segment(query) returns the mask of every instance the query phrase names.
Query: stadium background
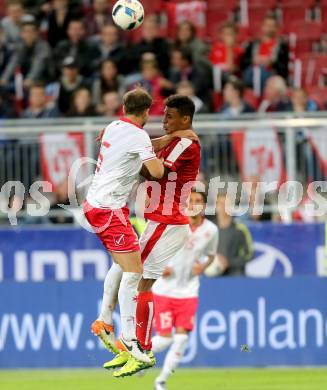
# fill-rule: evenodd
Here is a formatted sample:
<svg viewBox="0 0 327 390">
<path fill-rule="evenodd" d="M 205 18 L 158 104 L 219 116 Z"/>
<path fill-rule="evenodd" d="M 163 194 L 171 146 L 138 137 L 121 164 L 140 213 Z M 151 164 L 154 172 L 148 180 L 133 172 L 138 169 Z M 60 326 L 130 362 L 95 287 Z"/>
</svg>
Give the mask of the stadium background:
<svg viewBox="0 0 327 390">
<path fill-rule="evenodd" d="M 1 124 L 0 157 L 1 161 L 0 298 L 0 369 L 99 367 L 108 356 L 89 334 L 89 325 L 96 316 L 104 277 L 111 261 L 94 236 L 80 227 L 80 211 L 71 201 L 67 177 L 72 164 L 78 157 L 97 157 L 96 134 L 112 117 L 121 113 L 121 94 L 139 82 L 153 94 L 154 102 L 151 121 L 147 128 L 152 136 L 160 133 L 160 119 L 164 98 L 177 90 L 190 96 L 198 107 L 194 125 L 200 136 L 203 149 L 201 179 L 207 183 L 217 175 L 224 181 L 251 182 L 255 189 L 258 181 L 277 182 L 267 197 L 262 215 L 256 216 L 249 212 L 241 220 L 248 225 L 254 240 L 255 256 L 247 265 L 247 277 L 203 278 L 197 326 L 182 364 L 193 368 L 210 367 L 215 371 L 193 371 L 176 378 L 175 388 L 195 389 L 213 378 L 207 388 L 246 389 L 292 389 L 326 389 L 326 371 L 297 372 L 273 385 L 280 372 L 265 371 L 267 384 L 259 371 L 240 372 L 218 371 L 221 367 L 321 366 L 327 365 L 326 247 L 325 210 L 312 216 L 306 207 L 312 205 L 310 194 L 313 182 L 322 181 L 321 194 L 325 197 L 327 168 L 326 104 L 327 100 L 327 5 L 326 1 L 260 0 L 220 1 L 143 1 L 146 17 L 144 27 L 132 32 L 115 34 L 110 15 L 112 2 L 102 1 L 87 2 L 56 0 L 52 2 L 10 2 L 1 6 L 0 110 Z M 61 374 L 34 374 L 19 371 L 27 388 L 56 385 L 74 389 L 74 383 L 62 382 Z M 27 194 L 32 184 L 40 180 L 48 180 L 51 190 L 44 190 L 39 215 L 31 217 L 28 207 L 37 203 Z M 87 371 L 77 372 L 77 386 L 114 385 L 111 379 Z M 280 208 L 277 195 L 291 189 L 290 180 L 300 182 L 304 189 L 303 194 L 294 186 L 299 201 L 293 204 L 285 198 Z M 12 374 L 0 370 L 0 387 L 8 390 L 22 387 Z M 151 387 L 150 382 L 125 382 L 127 387 Z M 109 58 L 108 73 L 101 78 L 102 61 Z M 86 186 L 75 189 L 79 201 L 85 196 Z M 74 38 L 66 36 L 70 20 L 75 27 Z M 9 183 L 16 180 L 22 181 L 26 191 Z M 261 30 L 268 14 L 268 33 Z M 240 352 L 243 344 L 250 346 L 251 352 Z M 57 203 L 69 205 L 69 212 L 59 208 Z M 51 205 L 50 213 L 42 213 L 48 201 Z M 56 23 L 56 18 L 65 20 L 61 28 Z M 94 165 L 88 164 L 85 171 L 92 172 Z M 228 30 L 227 37 L 222 34 L 221 26 Z M 258 50 L 264 58 L 256 58 Z M 323 196 L 319 205 L 326 205 Z M 260 379 L 251 383 L 251 376 Z M 195 385 L 198 376 L 203 382 Z"/>
</svg>

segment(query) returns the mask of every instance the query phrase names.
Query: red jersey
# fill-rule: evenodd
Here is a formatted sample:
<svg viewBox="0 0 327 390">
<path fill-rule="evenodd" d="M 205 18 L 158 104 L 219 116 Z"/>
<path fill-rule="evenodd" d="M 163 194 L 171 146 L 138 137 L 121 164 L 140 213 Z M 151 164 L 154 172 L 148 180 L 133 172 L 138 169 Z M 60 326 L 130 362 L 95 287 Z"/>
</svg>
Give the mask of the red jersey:
<svg viewBox="0 0 327 390">
<path fill-rule="evenodd" d="M 200 144 L 196 141 L 184 138 L 177 138 L 156 155 L 163 159 L 165 167 L 169 168 L 170 173 L 157 182 L 160 184 L 160 197 L 159 204 L 153 212 L 145 213 L 145 218 L 161 223 L 175 225 L 181 225 L 188 224 L 189 220 L 185 213 L 188 198 L 197 176 L 200 165 Z M 155 190 L 150 187 L 148 189 L 148 196 L 155 205 L 154 197 L 158 196 Z"/>
<path fill-rule="evenodd" d="M 258 52 L 259 55 L 271 58 L 272 57 L 274 56 L 274 53 L 276 49 L 278 42 L 276 39 L 272 39 L 262 42 L 259 43 Z"/>
<path fill-rule="evenodd" d="M 218 65 L 224 68 L 226 64 L 227 58 L 227 48 L 224 42 L 218 41 L 213 44 L 209 57 L 210 60 L 213 65 Z M 233 47 L 234 59 L 234 65 L 238 67 L 239 67 L 240 63 L 241 57 L 242 56 L 244 51 L 242 47 L 240 46 L 235 46 Z"/>
</svg>

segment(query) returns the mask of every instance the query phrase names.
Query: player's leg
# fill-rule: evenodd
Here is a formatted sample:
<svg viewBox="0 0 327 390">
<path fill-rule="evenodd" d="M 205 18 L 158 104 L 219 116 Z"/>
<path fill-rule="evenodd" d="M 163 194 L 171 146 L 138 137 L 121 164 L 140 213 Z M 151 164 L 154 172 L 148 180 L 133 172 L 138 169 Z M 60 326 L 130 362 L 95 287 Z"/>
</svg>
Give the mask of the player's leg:
<svg viewBox="0 0 327 390">
<path fill-rule="evenodd" d="M 189 332 L 183 328 L 177 328 L 175 333 L 173 337 L 172 343 L 167 354 L 166 355 L 162 369 L 159 375 L 155 381 L 155 390 L 165 390 L 165 385 L 168 379 L 178 366 L 184 354 L 185 349 L 188 341 L 189 335 L 188 337 Z"/>
<path fill-rule="evenodd" d="M 131 355 L 143 362 L 150 362 L 149 358 L 140 347 L 136 339 L 135 322 L 137 286 L 141 277 L 143 269 L 138 238 L 129 220 L 129 212 L 127 206 L 121 209 L 111 210 L 105 210 L 94 208 L 88 208 L 85 212 L 86 217 L 95 230 L 98 236 L 104 245 L 111 254 L 116 264 L 118 264 L 123 271 L 118 292 L 118 299 L 120 307 L 122 334 L 121 343 L 123 348 Z"/>
<path fill-rule="evenodd" d="M 153 297 L 154 298 L 155 312 L 154 323 L 155 335 L 152 339 L 152 350 L 155 354 L 163 351 L 171 345 L 172 341 L 173 319 L 173 315 L 171 301 L 170 297 L 161 296 L 154 294 Z"/>
<path fill-rule="evenodd" d="M 140 241 L 142 252 L 142 260 L 144 263 L 144 268 L 143 275 L 138 288 L 139 292 L 137 302 L 136 320 L 139 325 L 137 328 L 137 337 L 143 349 L 147 350 L 151 350 L 152 346 L 151 342 L 152 334 L 152 323 L 154 315 L 154 309 L 153 296 L 151 290 L 152 286 L 157 279 L 161 276 L 169 261 L 178 251 L 182 249 L 186 239 L 189 233 L 189 229 L 188 225 L 166 225 L 151 223 L 154 228 L 151 235 L 147 236 L 147 231 L 143 232 L 145 240 L 143 240 L 143 234 Z"/>
<path fill-rule="evenodd" d="M 173 326 L 172 319 L 173 317 L 170 306 L 170 299 L 166 297 L 158 296 L 154 296 L 154 304 L 156 305 L 155 320 L 155 328 L 157 335 L 154 337 L 152 346 L 154 351 L 148 350 L 148 356 L 152 359 L 150 364 L 141 363 L 134 360 L 136 359 L 129 359 L 125 366 L 120 370 L 113 374 L 118 377 L 132 375 L 137 372 L 151 367 L 155 364 L 155 360 L 153 352 L 159 352 L 169 347 L 172 341 L 172 332 Z M 137 322 L 137 329 L 139 329 L 141 324 Z M 152 320 L 149 324 L 151 330 Z M 112 362 L 116 365 L 116 360 Z"/>
<path fill-rule="evenodd" d="M 152 344 L 152 324 L 154 313 L 154 307 L 153 296 L 151 290 L 153 284 L 162 274 L 169 260 L 182 248 L 189 233 L 189 226 L 176 226 L 166 225 L 150 221 L 142 235 L 140 242 L 142 253 L 142 261 L 144 264 L 143 276 L 140 281 L 138 289 L 139 293 L 137 298 L 136 319 L 137 326 L 136 331 L 137 338 L 143 350 L 147 351 L 148 355 L 150 359 L 150 363 L 141 363 L 134 360 L 136 359 L 130 359 L 122 369 L 114 373 L 114 377 L 120 377 L 132 375 L 141 370 L 151 367 L 155 364 L 155 358 L 151 350 Z"/>
<path fill-rule="evenodd" d="M 115 261 L 122 268 L 123 272 L 118 293 L 118 299 L 120 307 L 122 334 L 120 341 L 121 347 L 135 358 L 143 362 L 149 363 L 151 361 L 138 344 L 136 336 L 136 307 L 137 287 L 139 283 L 143 269 L 142 265 L 140 252 L 122 253 L 112 252 L 112 255 Z"/>
<path fill-rule="evenodd" d="M 161 372 L 155 381 L 155 390 L 164 390 L 166 382 L 170 376 L 177 368 L 184 354 L 189 337 L 189 333 L 193 328 L 195 315 L 198 304 L 198 298 L 190 298 L 186 299 L 172 299 L 174 322 L 176 330 L 169 350 L 165 358 Z"/>
<path fill-rule="evenodd" d="M 100 314 L 97 320 L 92 323 L 91 329 L 94 334 L 100 338 L 108 350 L 116 354 L 119 353 L 119 349 L 116 347 L 116 343 L 113 324 L 113 320 L 112 315 L 117 303 L 118 297 L 118 292 L 123 272 L 122 268 L 117 264 L 114 261 L 105 278 L 103 296 L 101 307 Z"/>
<path fill-rule="evenodd" d="M 137 337 L 143 349 L 149 351 L 152 349 L 152 327 L 154 315 L 154 303 L 153 294 L 151 289 L 156 280 L 157 279 L 146 279 L 142 277 L 139 283 L 138 288 L 138 292 L 136 312 L 136 320 L 137 326 L 136 331 Z"/>
</svg>

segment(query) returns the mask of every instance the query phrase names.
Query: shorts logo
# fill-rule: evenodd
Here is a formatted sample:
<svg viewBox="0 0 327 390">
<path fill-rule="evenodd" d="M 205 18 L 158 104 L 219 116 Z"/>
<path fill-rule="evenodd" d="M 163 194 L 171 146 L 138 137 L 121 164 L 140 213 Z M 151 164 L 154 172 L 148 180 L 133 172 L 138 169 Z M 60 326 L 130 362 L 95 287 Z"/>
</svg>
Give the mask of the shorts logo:
<svg viewBox="0 0 327 390">
<path fill-rule="evenodd" d="M 120 246 L 125 245 L 125 238 L 124 234 L 122 234 L 119 236 L 114 238 L 114 241 L 116 246 Z"/>
</svg>

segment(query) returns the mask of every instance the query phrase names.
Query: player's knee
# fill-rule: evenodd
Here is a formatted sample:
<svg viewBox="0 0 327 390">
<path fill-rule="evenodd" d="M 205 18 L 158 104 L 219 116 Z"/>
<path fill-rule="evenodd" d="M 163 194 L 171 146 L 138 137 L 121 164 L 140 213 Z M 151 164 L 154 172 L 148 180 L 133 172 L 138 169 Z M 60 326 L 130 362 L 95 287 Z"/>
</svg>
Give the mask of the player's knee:
<svg viewBox="0 0 327 390">
<path fill-rule="evenodd" d="M 170 346 L 173 340 L 171 335 L 170 333 L 170 337 L 158 335 L 154 336 L 152 340 L 152 350 L 154 353 L 158 353 L 161 352 L 166 349 Z"/>
<path fill-rule="evenodd" d="M 183 354 L 186 348 L 188 340 L 188 334 L 175 334 L 173 337 L 173 342 L 172 347 L 175 352 L 181 355 Z"/>
</svg>

